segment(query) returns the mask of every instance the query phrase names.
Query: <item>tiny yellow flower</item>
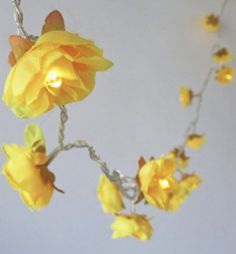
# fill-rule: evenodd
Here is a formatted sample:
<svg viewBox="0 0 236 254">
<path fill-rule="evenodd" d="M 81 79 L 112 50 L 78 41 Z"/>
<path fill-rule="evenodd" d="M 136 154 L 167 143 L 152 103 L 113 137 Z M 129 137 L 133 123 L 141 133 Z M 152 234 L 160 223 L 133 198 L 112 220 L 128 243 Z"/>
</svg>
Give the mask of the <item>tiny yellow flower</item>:
<svg viewBox="0 0 236 254">
<path fill-rule="evenodd" d="M 186 141 L 186 145 L 191 148 L 195 150 L 198 150 L 202 145 L 206 143 L 206 139 L 204 135 L 192 134 L 188 136 Z"/>
<path fill-rule="evenodd" d="M 209 14 L 211 15 L 207 15 L 204 19 L 203 22 L 203 26 L 206 31 L 211 32 L 218 32 L 220 28 L 220 20 L 218 16 L 214 14 Z"/>
<path fill-rule="evenodd" d="M 189 159 L 191 159 L 187 156 L 186 155 L 184 150 L 181 151 L 177 148 L 173 149 L 168 155 L 168 157 L 172 157 L 172 158 L 176 159 L 176 163 L 178 168 L 183 170 L 187 168 L 189 165 Z"/>
<path fill-rule="evenodd" d="M 234 79 L 234 68 L 229 66 L 222 66 L 221 68 L 216 71 L 216 77 L 215 75 L 216 82 L 217 80 L 220 85 L 226 85 L 232 83 Z"/>
<path fill-rule="evenodd" d="M 178 184 L 175 190 L 176 191 L 171 194 L 173 195 L 169 195 L 169 198 L 167 206 L 167 210 L 172 211 L 177 211 L 180 207 L 181 205 L 186 199 L 193 190 L 197 189 L 200 184 L 202 181 L 202 179 L 195 174 L 194 173 L 189 175 L 184 175 L 178 182 Z"/>
<path fill-rule="evenodd" d="M 193 96 L 193 91 L 190 89 L 184 86 L 183 85 L 180 89 L 179 94 L 179 101 L 181 105 L 185 107 L 189 106 L 192 102 Z"/>
<path fill-rule="evenodd" d="M 102 207 L 104 211 L 104 212 L 109 213 L 107 212 L 116 213 L 120 212 L 124 207 L 125 207 L 122 200 L 122 196 L 117 185 L 111 182 L 106 176 L 102 175 L 101 175 L 99 180 L 99 184 L 97 189 L 98 197 L 101 203 L 102 203 Z"/>
<path fill-rule="evenodd" d="M 9 57 L 9 61 L 12 66 L 7 78 L 3 96 L 3 100 L 19 118 L 30 118 L 37 117 L 49 111 L 55 107 L 82 100 L 86 97 L 93 91 L 95 84 L 95 76 L 97 71 L 104 71 L 111 67 L 112 63 L 103 57 L 103 50 L 97 47 L 93 41 L 85 39 L 75 34 L 65 31 L 64 21 L 62 15 L 57 11 L 53 11 L 46 19 L 42 31 L 42 35 L 34 42 L 23 38 L 19 36 L 10 36 L 10 44 L 12 51 Z"/>
<path fill-rule="evenodd" d="M 183 185 L 185 185 L 186 189 L 188 189 L 190 191 L 197 189 L 200 184 L 202 183 L 202 179 L 194 173 L 186 175 L 183 176 L 181 181 L 179 182 Z"/>
<path fill-rule="evenodd" d="M 120 238 L 123 237 L 129 237 L 133 236 L 139 240 L 148 240 L 150 239 L 152 235 L 153 229 L 149 221 L 145 215 L 131 214 L 133 215 L 120 215 L 115 217 L 115 221 L 111 226 L 112 230 L 114 231 L 112 237 L 114 239 Z"/>
<path fill-rule="evenodd" d="M 140 168 L 137 176 L 139 185 L 140 185 L 140 189 L 143 194 L 146 201 L 150 204 L 161 209 L 166 210 L 168 202 L 169 194 L 172 190 L 176 188 L 177 182 L 173 175 L 176 170 L 176 159 L 172 157 L 172 158 L 168 157 L 162 157 L 158 160 L 152 160 L 146 163 Z"/>
<path fill-rule="evenodd" d="M 216 51 L 213 55 L 213 59 L 214 59 L 216 63 L 221 64 L 221 65 L 226 63 L 232 61 L 233 57 L 232 53 L 226 48 L 220 48 L 220 49 Z"/>
<path fill-rule="evenodd" d="M 3 150 L 7 158 L 7 162 L 3 166 L 3 174 L 6 178 L 9 183 L 15 190 L 19 192 L 21 198 L 26 206 L 37 211 L 44 207 L 48 205 L 51 199 L 53 193 L 55 177 L 53 173 L 49 171 L 46 165 L 47 160 L 45 143 L 43 135 L 39 127 L 35 124 L 32 124 L 26 127 L 25 136 L 26 147 L 18 146 L 14 144 L 8 145 L 3 145 Z"/>
</svg>

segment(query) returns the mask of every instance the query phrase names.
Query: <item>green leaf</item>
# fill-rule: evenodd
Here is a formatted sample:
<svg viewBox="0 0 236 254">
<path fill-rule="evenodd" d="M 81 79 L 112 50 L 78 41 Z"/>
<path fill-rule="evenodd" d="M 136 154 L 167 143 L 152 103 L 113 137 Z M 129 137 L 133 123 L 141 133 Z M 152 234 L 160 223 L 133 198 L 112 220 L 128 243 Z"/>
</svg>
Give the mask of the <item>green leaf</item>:
<svg viewBox="0 0 236 254">
<path fill-rule="evenodd" d="M 27 126 L 26 125 L 25 134 L 25 142 L 27 146 L 31 148 L 32 152 L 46 152 L 46 148 L 44 136 L 42 131 L 38 125 L 36 124 L 31 124 Z"/>
</svg>

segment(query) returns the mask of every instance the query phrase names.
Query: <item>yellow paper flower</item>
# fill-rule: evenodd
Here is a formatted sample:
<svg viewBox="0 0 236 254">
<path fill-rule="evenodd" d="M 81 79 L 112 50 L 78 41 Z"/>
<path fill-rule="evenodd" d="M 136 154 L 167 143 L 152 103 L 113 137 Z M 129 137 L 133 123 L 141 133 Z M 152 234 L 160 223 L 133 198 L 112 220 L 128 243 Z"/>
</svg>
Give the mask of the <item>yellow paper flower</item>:
<svg viewBox="0 0 236 254">
<path fill-rule="evenodd" d="M 115 217 L 115 221 L 112 225 L 111 228 L 112 228 L 114 232 L 113 233 L 112 238 L 115 239 L 123 237 L 130 237 L 132 236 L 140 240 L 148 240 L 150 239 L 152 235 L 153 229 L 148 219 L 143 215 L 133 214 L 131 215 L 120 215 Z"/>
<path fill-rule="evenodd" d="M 175 159 L 176 159 L 176 164 L 178 168 L 183 170 L 187 168 L 189 165 L 189 157 L 187 157 L 184 150 L 182 151 L 181 151 L 177 148 L 173 149 L 168 155 L 168 157 Z"/>
<path fill-rule="evenodd" d="M 42 35 L 34 42 L 24 39 L 19 36 L 10 36 L 10 43 L 12 51 L 9 57 L 9 62 L 13 66 L 7 78 L 3 96 L 3 100 L 13 111 L 18 117 L 25 118 L 31 118 L 39 116 L 49 111 L 57 105 L 59 106 L 82 100 L 91 93 L 95 85 L 95 75 L 97 71 L 103 71 L 111 67 L 112 63 L 104 58 L 102 49 L 96 47 L 93 41 L 87 40 L 77 35 L 65 31 L 64 21 L 62 15 L 57 11 L 50 13 L 46 20 L 42 30 Z"/>
<path fill-rule="evenodd" d="M 40 129 L 36 124 L 32 124 L 27 127 L 25 133 L 25 137 L 26 147 L 18 146 L 14 144 L 10 145 L 4 145 L 3 150 L 7 158 L 7 162 L 3 165 L 3 173 L 9 183 L 15 190 L 19 192 L 20 196 L 27 207 L 31 208 L 35 210 L 39 210 L 43 207 L 47 206 L 51 199 L 53 193 L 55 177 L 48 169 L 46 165 L 47 160 L 45 143 L 43 135 Z"/>
<path fill-rule="evenodd" d="M 211 15 L 206 16 L 203 21 L 203 25 L 205 30 L 209 32 L 218 32 L 220 28 L 220 20 L 218 16 L 213 14 L 209 14 Z"/>
<path fill-rule="evenodd" d="M 117 213 L 121 211 L 124 207 L 123 201 L 122 200 L 122 196 L 117 185 L 111 182 L 106 176 L 102 175 L 100 177 L 98 188 L 97 190 L 98 196 L 99 199 L 102 204 L 102 205 L 104 212 L 108 213 L 109 212 L 113 213 Z"/>
<path fill-rule="evenodd" d="M 214 59 L 216 63 L 220 64 L 224 64 L 228 62 L 232 61 L 233 57 L 232 53 L 226 48 L 220 48 L 220 49 L 216 51 L 213 55 L 213 59 Z"/>
<path fill-rule="evenodd" d="M 221 68 L 216 71 L 216 75 L 215 77 L 216 81 L 217 81 L 222 85 L 226 85 L 232 83 L 234 79 L 234 68 L 229 66 L 222 66 Z"/>
<path fill-rule="evenodd" d="M 173 175 L 176 169 L 176 159 L 166 157 L 162 157 L 158 160 L 152 160 L 146 163 L 139 169 L 138 176 L 138 182 L 140 186 L 140 189 L 143 194 L 146 201 L 150 204 L 166 211 L 169 197 L 169 193 L 172 192 L 176 188 L 177 182 Z"/>
<path fill-rule="evenodd" d="M 206 137 L 205 139 L 204 135 L 192 134 L 188 136 L 186 143 L 187 146 L 195 150 L 198 150 L 202 145 L 206 143 Z"/>
<path fill-rule="evenodd" d="M 188 175 L 184 175 L 181 179 L 177 179 L 174 175 L 176 167 L 176 158 L 173 159 L 173 155 L 169 154 L 168 156 L 162 157 L 158 160 L 152 160 L 146 163 L 139 169 L 138 176 L 138 182 L 140 186 L 141 191 L 145 198 L 146 202 L 156 207 L 166 211 L 177 211 L 190 193 L 193 190 L 197 188 L 201 181 L 201 180 L 198 176 L 194 174 Z"/>
<path fill-rule="evenodd" d="M 180 89 L 179 96 L 179 101 L 181 105 L 185 107 L 189 106 L 192 102 L 193 96 L 193 91 L 190 89 L 184 86 L 183 85 Z"/>
<path fill-rule="evenodd" d="M 178 185 L 176 185 L 175 193 L 174 191 L 171 196 L 170 194 L 169 197 L 169 198 L 167 206 L 167 210 L 172 211 L 177 211 L 180 207 L 180 206 L 186 199 L 193 190 L 197 189 L 199 185 L 202 181 L 202 179 L 195 174 L 194 173 L 189 175 L 184 175 L 181 180 L 178 181 Z"/>
</svg>

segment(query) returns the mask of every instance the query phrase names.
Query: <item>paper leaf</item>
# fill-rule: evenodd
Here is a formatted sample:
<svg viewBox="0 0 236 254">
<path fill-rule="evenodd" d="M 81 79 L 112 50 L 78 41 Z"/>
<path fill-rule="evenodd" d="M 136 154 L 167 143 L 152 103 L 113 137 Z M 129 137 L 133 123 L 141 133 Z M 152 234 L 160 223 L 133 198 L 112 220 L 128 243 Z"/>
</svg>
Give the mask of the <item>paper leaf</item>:
<svg viewBox="0 0 236 254">
<path fill-rule="evenodd" d="M 62 15 L 59 11 L 55 10 L 54 10 L 46 17 L 45 22 L 45 23 L 42 28 L 42 34 L 44 34 L 51 31 L 65 31 L 65 28 L 64 19 Z"/>
<path fill-rule="evenodd" d="M 46 149 L 45 146 L 45 142 L 43 134 L 41 130 L 37 124 L 31 124 L 27 126 L 25 130 L 25 142 L 28 147 L 30 147 L 33 152 L 40 152 L 44 153 Z"/>
<path fill-rule="evenodd" d="M 139 169 L 143 167 L 144 166 L 146 162 L 144 158 L 144 157 L 141 156 L 138 162 L 139 168 Z"/>
<path fill-rule="evenodd" d="M 11 47 L 13 54 L 15 58 L 15 62 L 17 62 L 29 49 L 33 46 L 34 42 L 30 40 L 28 40 L 20 36 L 16 35 L 11 35 L 9 38 L 10 47 Z M 13 58 L 10 53 L 10 55 L 9 60 L 10 64 L 14 63 Z"/>
<path fill-rule="evenodd" d="M 14 66 L 16 64 L 16 60 L 14 55 L 12 51 L 11 51 L 8 57 L 8 63 L 12 66 Z"/>
</svg>

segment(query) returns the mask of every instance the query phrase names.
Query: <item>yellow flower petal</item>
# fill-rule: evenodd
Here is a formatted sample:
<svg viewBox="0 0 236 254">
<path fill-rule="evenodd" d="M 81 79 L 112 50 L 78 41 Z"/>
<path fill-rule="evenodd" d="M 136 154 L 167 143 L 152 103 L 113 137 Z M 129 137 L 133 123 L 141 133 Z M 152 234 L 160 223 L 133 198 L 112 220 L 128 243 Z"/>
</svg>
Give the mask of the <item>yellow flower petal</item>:
<svg viewBox="0 0 236 254">
<path fill-rule="evenodd" d="M 186 142 L 186 145 L 191 148 L 195 150 L 198 150 L 202 145 L 206 143 L 206 139 L 205 139 L 204 135 L 192 134 L 193 135 L 189 135 Z"/>
<path fill-rule="evenodd" d="M 39 37 L 39 38 L 36 42 L 35 46 L 37 46 L 45 44 L 54 44 L 58 46 L 67 45 L 72 45 L 77 46 L 87 44 L 92 44 L 93 46 L 93 42 L 90 40 L 85 39 L 79 36 L 69 32 L 63 31 L 50 31 L 52 32 L 48 32 Z"/>
<path fill-rule="evenodd" d="M 97 189 L 98 197 L 101 203 L 102 203 L 102 207 L 104 211 L 104 212 L 108 213 L 109 212 L 113 213 L 117 213 L 121 211 L 124 207 L 121 194 L 117 186 L 109 180 L 106 176 L 102 175 L 103 176 L 100 176 L 99 184 Z"/>
</svg>

